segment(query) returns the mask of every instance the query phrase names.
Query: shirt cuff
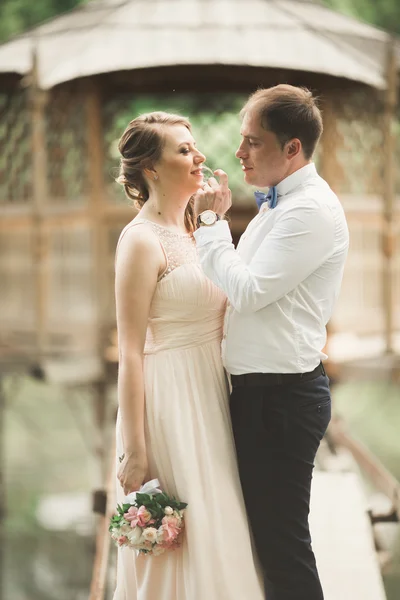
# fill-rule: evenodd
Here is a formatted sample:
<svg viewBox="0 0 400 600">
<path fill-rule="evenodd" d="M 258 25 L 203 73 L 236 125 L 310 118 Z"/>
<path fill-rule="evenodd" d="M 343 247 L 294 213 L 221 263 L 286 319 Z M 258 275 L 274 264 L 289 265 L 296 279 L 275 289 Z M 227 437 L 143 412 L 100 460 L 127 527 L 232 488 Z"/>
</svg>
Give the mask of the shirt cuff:
<svg viewBox="0 0 400 600">
<path fill-rule="evenodd" d="M 228 242 L 232 242 L 232 238 L 230 229 L 227 220 L 220 220 L 210 226 L 200 226 L 193 234 L 195 238 L 197 246 L 200 247 L 210 243 L 215 240 L 227 240 Z"/>
</svg>

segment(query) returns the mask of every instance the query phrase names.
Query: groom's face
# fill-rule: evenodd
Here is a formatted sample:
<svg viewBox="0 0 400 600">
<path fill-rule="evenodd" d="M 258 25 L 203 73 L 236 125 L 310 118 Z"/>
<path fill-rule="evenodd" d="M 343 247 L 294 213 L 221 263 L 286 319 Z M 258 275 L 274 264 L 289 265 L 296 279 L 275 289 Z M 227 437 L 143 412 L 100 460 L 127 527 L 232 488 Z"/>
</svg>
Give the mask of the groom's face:
<svg viewBox="0 0 400 600">
<path fill-rule="evenodd" d="M 285 178 L 288 167 L 288 161 L 285 149 L 282 148 L 275 134 L 270 131 L 265 130 L 262 126 L 260 117 L 257 111 L 253 108 L 246 113 L 243 120 L 241 130 L 242 141 L 236 153 L 236 157 L 240 159 L 246 183 L 259 187 L 269 187 L 277 184 Z"/>
</svg>

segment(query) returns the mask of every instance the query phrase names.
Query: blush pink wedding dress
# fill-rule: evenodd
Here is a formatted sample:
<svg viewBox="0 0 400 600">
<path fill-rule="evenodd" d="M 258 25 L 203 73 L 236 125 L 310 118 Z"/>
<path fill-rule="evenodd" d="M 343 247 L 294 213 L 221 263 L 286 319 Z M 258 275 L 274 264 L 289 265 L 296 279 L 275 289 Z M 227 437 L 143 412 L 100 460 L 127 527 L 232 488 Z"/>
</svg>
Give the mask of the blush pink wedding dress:
<svg viewBox="0 0 400 600">
<path fill-rule="evenodd" d="M 143 219 L 137 219 L 128 225 L 122 233 L 134 226 L 144 227 L 157 234 L 167 260 L 166 272 L 159 279 L 151 306 L 144 356 L 144 370 L 147 447 L 151 478 L 158 478 L 163 490 L 188 503 L 185 518 L 186 525 L 182 545 L 179 549 L 156 557 L 136 556 L 135 552 L 126 548 L 118 549 L 117 586 L 113 600 L 264 600 L 263 586 L 257 572 L 237 468 L 229 411 L 227 382 L 221 360 L 220 346 L 226 297 L 203 273 L 198 262 L 195 242 L 191 235 L 180 234 Z M 124 453 L 119 415 L 117 421 L 117 457 Z M 121 502 L 125 496 L 117 480 L 117 501 Z"/>
</svg>

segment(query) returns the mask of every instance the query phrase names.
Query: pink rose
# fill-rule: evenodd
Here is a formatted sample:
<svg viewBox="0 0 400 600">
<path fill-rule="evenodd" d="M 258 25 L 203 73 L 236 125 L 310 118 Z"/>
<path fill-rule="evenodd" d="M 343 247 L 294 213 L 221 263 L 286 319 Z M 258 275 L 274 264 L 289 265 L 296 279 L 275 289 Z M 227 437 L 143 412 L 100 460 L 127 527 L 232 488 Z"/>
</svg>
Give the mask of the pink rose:
<svg viewBox="0 0 400 600">
<path fill-rule="evenodd" d="M 138 510 L 135 506 L 131 506 L 129 509 L 124 515 L 125 520 L 129 522 L 132 528 L 136 527 L 138 523 Z"/>
<path fill-rule="evenodd" d="M 163 540 L 167 545 L 172 543 L 178 536 L 180 532 L 180 525 L 179 520 L 175 517 L 171 516 L 167 516 L 162 519 L 162 524 L 161 528 L 163 532 Z"/>
<path fill-rule="evenodd" d="M 138 512 L 138 510 L 135 506 L 131 506 L 128 510 L 124 515 L 124 518 L 128 521 L 130 522 L 133 518 L 135 518 Z"/>
<path fill-rule="evenodd" d="M 121 536 L 117 539 L 117 543 L 121 546 L 125 544 L 128 540 L 129 539 L 125 536 Z"/>
<path fill-rule="evenodd" d="M 142 505 L 138 510 L 137 515 L 137 524 L 142 528 L 146 526 L 152 519 L 151 513 L 147 510 L 145 506 Z"/>
<path fill-rule="evenodd" d="M 178 528 L 178 530 L 180 526 L 180 522 L 178 518 L 174 516 L 164 516 L 162 520 L 162 524 L 167 525 L 172 528 Z"/>
</svg>

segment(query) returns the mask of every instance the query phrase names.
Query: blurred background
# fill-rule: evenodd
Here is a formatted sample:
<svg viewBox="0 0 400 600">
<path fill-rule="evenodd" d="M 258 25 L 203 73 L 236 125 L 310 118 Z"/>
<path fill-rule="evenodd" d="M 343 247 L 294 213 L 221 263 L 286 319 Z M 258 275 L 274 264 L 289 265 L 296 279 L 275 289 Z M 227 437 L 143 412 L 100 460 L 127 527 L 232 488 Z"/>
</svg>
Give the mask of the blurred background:
<svg viewBox="0 0 400 600">
<path fill-rule="evenodd" d="M 118 165 L 117 142 L 127 123 L 140 113 L 160 109 L 190 116 L 199 148 L 207 155 L 207 165 L 227 171 L 233 195 L 231 226 L 236 242 L 256 211 L 251 189 L 244 185 L 240 166 L 234 154 L 239 142 L 239 110 L 251 91 L 283 82 L 310 87 L 319 97 L 324 119 L 324 134 L 315 159 L 320 173 L 340 197 L 348 219 L 351 243 L 341 295 L 328 331 L 328 364 L 334 399 L 334 417 L 318 458 L 312 525 L 328 600 L 400 600 L 400 435 L 400 169 L 398 74 L 400 63 L 400 4 L 395 0 L 105 0 L 2 0 L 0 7 L 0 309 L 0 528 L 1 600 L 110 600 L 115 572 L 115 550 L 108 545 L 107 519 L 113 508 L 112 482 L 113 432 L 116 409 L 117 356 L 113 288 L 114 251 L 120 231 L 135 212 L 114 180 Z"/>
</svg>

